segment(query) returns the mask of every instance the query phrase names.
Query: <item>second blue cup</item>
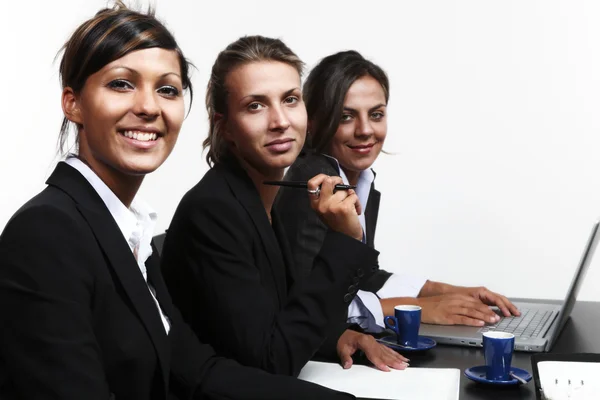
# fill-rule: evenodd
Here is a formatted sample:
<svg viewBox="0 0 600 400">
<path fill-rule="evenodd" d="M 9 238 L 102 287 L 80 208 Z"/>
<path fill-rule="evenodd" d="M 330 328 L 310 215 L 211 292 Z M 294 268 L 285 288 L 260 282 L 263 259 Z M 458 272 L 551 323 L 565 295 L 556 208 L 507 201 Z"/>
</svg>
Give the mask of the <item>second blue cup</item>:
<svg viewBox="0 0 600 400">
<path fill-rule="evenodd" d="M 418 336 L 421 319 L 421 307 L 413 305 L 399 305 L 394 307 L 394 316 L 386 316 L 384 319 L 385 325 L 396 333 L 398 344 L 408 347 L 417 347 L 418 343 Z"/>
<path fill-rule="evenodd" d="M 490 331 L 483 333 L 483 346 L 484 356 L 487 368 L 487 372 L 486 376 L 488 380 L 498 380 L 505 381 L 510 380 L 510 372 L 512 357 L 514 349 L 514 335 L 511 333 Z"/>
</svg>

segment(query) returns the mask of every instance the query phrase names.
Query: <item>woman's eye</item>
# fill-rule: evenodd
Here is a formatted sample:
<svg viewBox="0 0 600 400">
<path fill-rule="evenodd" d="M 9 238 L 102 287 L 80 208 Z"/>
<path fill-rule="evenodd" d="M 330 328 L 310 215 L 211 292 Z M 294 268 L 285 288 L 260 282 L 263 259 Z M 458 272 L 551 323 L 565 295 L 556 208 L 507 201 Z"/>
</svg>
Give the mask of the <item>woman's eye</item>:
<svg viewBox="0 0 600 400">
<path fill-rule="evenodd" d="M 259 103 L 252 103 L 247 106 L 248 110 L 252 111 L 256 111 L 264 107 Z"/>
<path fill-rule="evenodd" d="M 284 101 L 284 103 L 289 104 L 294 104 L 298 102 L 299 101 L 298 97 L 294 96 L 289 96 L 291 97 L 287 97 Z"/>
<path fill-rule="evenodd" d="M 158 93 L 166 95 L 170 97 L 176 97 L 179 95 L 180 91 L 176 88 L 172 86 L 164 86 L 158 89 Z"/>
<path fill-rule="evenodd" d="M 375 112 L 371 114 L 372 118 L 376 119 L 380 119 L 384 117 L 384 114 L 381 112 Z"/>
<path fill-rule="evenodd" d="M 133 89 L 133 85 L 129 82 L 125 80 L 119 79 L 111 81 L 108 85 L 108 87 L 112 89 L 119 90 L 123 91 Z"/>
<path fill-rule="evenodd" d="M 347 122 L 351 120 L 352 116 L 349 114 L 343 114 L 341 118 L 341 122 Z"/>
</svg>

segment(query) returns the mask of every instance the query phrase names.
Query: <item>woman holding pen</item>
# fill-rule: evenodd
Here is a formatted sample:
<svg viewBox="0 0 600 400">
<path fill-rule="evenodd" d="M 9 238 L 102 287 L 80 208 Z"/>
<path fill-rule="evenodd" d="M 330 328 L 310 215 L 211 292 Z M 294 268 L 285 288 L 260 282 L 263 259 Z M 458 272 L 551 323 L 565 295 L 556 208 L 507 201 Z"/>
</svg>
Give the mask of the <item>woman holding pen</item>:
<svg viewBox="0 0 600 400">
<path fill-rule="evenodd" d="M 307 107 L 309 133 L 305 149 L 287 172 L 286 180 L 301 181 L 320 173 L 341 177 L 343 183 L 354 186 L 363 212 L 360 219 L 367 245 L 373 246 L 381 193 L 375 189 L 375 174 L 371 167 L 381 152 L 387 135 L 388 102 L 390 89 L 388 78 L 384 70 L 355 51 L 344 51 L 325 57 L 310 73 L 303 87 L 303 92 Z M 462 287 L 429 280 L 409 272 L 395 275 L 380 268 L 361 288 L 356 299 L 349 307 L 349 321 L 356 321 L 365 331 L 376 332 L 383 330 L 383 316 L 394 315 L 394 307 L 402 303 L 422 306 L 422 322 L 450 325 L 457 324 L 477 326 L 497 322 L 499 318 L 488 306 L 497 305 L 505 316 L 519 315 L 519 311 L 507 298 L 482 287 Z M 298 196 L 295 189 L 284 187 L 278 194 L 274 207 L 279 216 L 291 246 L 297 273 L 302 276 L 309 276 L 327 230 L 306 199 Z"/>
<path fill-rule="evenodd" d="M 279 187 L 263 184 L 267 180 L 282 180 L 285 168 L 294 162 L 304 143 L 306 132 L 306 114 L 300 84 L 303 62 L 280 40 L 256 36 L 242 37 L 221 52 L 213 66 L 206 98 L 210 129 L 204 144 L 208 150 L 207 159 L 211 168 L 196 186 L 184 196 L 169 227 L 163 249 L 163 273 L 177 305 L 202 340 L 212 344 L 221 354 L 234 358 L 243 364 L 258 367 L 277 374 L 297 375 L 308 360 L 317 354 L 342 362 L 345 367 L 351 367 L 353 354 L 361 349 L 379 369 L 406 368 L 405 358 L 379 344 L 371 337 L 354 331 L 346 322 L 346 310 L 362 283 L 377 270 L 377 251 L 362 243 L 363 232 L 358 219 L 357 198 L 353 190 L 334 190 L 334 185 L 342 183 L 341 179 L 321 174 L 308 179 L 307 190 L 296 191 L 296 195 L 305 197 L 327 227 L 322 248 L 316 258 L 310 279 L 300 279 L 296 274 L 287 240 L 272 205 Z"/>
<path fill-rule="evenodd" d="M 170 154 L 176 142 L 185 115 L 184 92 L 191 89 L 188 63 L 173 36 L 153 14 L 136 12 L 117 1 L 114 7 L 103 9 L 80 25 L 65 44 L 60 66 L 62 88 L 61 102 L 64 116 L 60 137 L 64 143 L 70 126 L 75 127 L 77 150 L 58 164 L 47 181 L 47 187 L 16 211 L 0 236 L 0 398 L 4 400 L 29 399 L 93 400 L 240 399 L 348 399 L 352 396 L 287 377 L 269 374 L 218 356 L 211 346 L 200 343 L 173 304 L 160 273 L 158 255 L 152 243 L 152 231 L 157 215 L 137 194 L 145 176 L 158 168 Z"/>
</svg>

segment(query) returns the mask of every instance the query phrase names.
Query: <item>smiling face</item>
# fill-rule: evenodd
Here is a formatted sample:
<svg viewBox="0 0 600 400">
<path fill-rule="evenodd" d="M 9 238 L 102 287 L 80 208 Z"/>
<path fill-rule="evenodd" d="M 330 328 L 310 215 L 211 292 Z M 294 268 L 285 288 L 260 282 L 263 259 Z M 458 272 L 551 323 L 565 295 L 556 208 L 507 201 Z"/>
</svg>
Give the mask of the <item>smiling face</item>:
<svg viewBox="0 0 600 400">
<path fill-rule="evenodd" d="M 307 116 L 300 86 L 300 75 L 294 67 L 283 62 L 264 61 L 245 64 L 234 69 L 227 76 L 225 82 L 228 92 L 228 113 L 224 129 L 225 139 L 229 141 L 232 153 L 247 167 L 251 168 L 264 176 L 278 176 L 283 174 L 284 169 L 294 162 L 302 148 L 306 136 Z"/>
<path fill-rule="evenodd" d="M 356 80 L 350 87 L 344 99 L 344 109 L 341 120 L 328 148 L 328 153 L 337 159 L 351 183 L 355 184 L 361 171 L 369 169 L 380 153 L 387 133 L 386 99 L 384 91 L 380 83 L 371 76 L 365 76 Z"/>
<path fill-rule="evenodd" d="M 67 87 L 63 92 L 63 109 L 67 118 L 79 126 L 79 157 L 86 162 L 105 183 L 113 182 L 124 176 L 142 176 L 155 170 L 165 161 L 175 145 L 184 117 L 185 107 L 184 105 L 180 63 L 176 52 L 159 48 L 151 48 L 132 52 L 106 65 L 101 69 L 88 77 L 80 93 L 73 93 L 72 89 Z"/>
</svg>

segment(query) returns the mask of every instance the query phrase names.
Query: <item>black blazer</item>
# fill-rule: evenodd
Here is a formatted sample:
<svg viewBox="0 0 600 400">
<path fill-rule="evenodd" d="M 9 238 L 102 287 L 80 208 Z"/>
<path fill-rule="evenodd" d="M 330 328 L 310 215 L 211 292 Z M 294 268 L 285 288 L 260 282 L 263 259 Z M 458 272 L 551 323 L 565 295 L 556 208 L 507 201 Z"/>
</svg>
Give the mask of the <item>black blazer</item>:
<svg viewBox="0 0 600 400">
<path fill-rule="evenodd" d="M 163 272 L 175 303 L 202 341 L 212 344 L 219 353 L 236 359 L 243 364 L 258 367 L 275 373 L 295 376 L 326 340 L 321 352 L 337 359 L 335 344 L 346 326 L 347 307 L 364 279 L 368 278 L 377 268 L 377 251 L 346 235 L 329 231 L 324 236 L 322 249 L 316 258 L 310 280 L 297 280 L 288 243 L 280 226 L 276 213 L 272 213 L 273 222 L 271 226 L 258 193 L 252 181 L 233 157 L 229 157 L 209 170 L 201 181 L 184 196 L 168 229 L 163 250 Z M 296 194 L 306 197 L 305 191 Z"/>
<path fill-rule="evenodd" d="M 0 237 L 0 399 L 37 399 L 85 400 L 102 399 L 133 400 L 166 399 L 169 394 L 181 399 L 276 399 L 292 397 L 299 399 L 315 396 L 323 398 L 348 398 L 343 395 L 318 386 L 285 377 L 276 377 L 216 356 L 211 347 L 200 343 L 173 306 L 161 276 L 156 250 L 146 263 L 149 281 L 155 289 L 158 301 L 171 323 L 170 334 L 166 334 L 156 306 L 130 249 L 115 221 L 95 190 L 79 172 L 65 163 L 60 163 L 47 181 L 48 187 L 22 207 L 11 219 Z"/>
<path fill-rule="evenodd" d="M 300 276 L 307 276 L 312 270 L 314 260 L 321 248 L 327 231 L 327 227 L 313 210 L 307 196 L 298 196 L 298 189 L 285 187 L 281 187 L 274 204 L 274 208 L 279 216 L 290 245 L 295 265 Z M 304 150 L 287 172 L 284 179 L 292 181 L 306 181 L 321 173 L 331 176 L 339 176 L 339 170 L 336 161 L 321 154 L 316 154 L 309 150 Z M 370 190 L 368 204 L 362 206 L 365 214 L 366 230 L 365 234 L 367 245 L 373 248 L 380 201 L 380 193 L 372 184 Z M 379 268 L 360 288 L 365 291 L 376 292 L 383 286 L 392 274 Z"/>
</svg>

